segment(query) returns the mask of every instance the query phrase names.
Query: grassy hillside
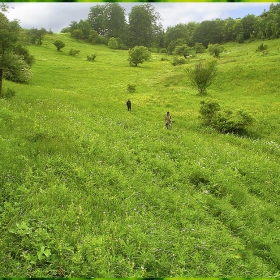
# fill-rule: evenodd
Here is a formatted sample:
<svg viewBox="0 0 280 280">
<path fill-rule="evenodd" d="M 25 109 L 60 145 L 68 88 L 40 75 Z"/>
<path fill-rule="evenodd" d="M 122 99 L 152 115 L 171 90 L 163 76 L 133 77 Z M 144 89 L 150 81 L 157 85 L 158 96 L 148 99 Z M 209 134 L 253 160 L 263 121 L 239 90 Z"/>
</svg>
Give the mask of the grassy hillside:
<svg viewBox="0 0 280 280">
<path fill-rule="evenodd" d="M 256 120 L 247 137 L 219 133 L 202 125 L 198 117 L 200 104 L 206 97 L 199 96 L 188 80 L 184 71 L 188 65 L 172 67 L 172 58 L 162 54 L 153 54 L 151 60 L 138 67 L 129 67 L 127 51 L 111 50 L 104 46 L 94 46 L 73 40 L 66 34 L 55 34 L 46 36 L 42 46 L 30 46 L 29 50 L 36 58 L 30 85 L 21 85 L 4 81 L 4 87 L 17 91 L 15 98 L 0 100 L 0 266 L 1 276 L 10 277 L 246 277 L 280 277 L 279 203 L 280 199 L 279 82 L 280 40 L 267 41 L 268 53 L 255 52 L 260 41 L 241 44 L 228 44 L 218 63 L 218 77 L 208 91 L 208 97 L 217 99 L 221 105 L 233 109 L 246 107 Z M 171 113 L 174 121 L 172 130 L 165 130 L 164 115 L 168 109 Z M 65 42 L 65 48 L 58 52 L 52 42 L 59 38 Z M 127 93 L 127 84 L 136 84 L 136 93 Z M 75 58 L 67 55 L 71 48 L 81 50 Z M 132 102 L 132 113 L 127 112 L 125 102 L 129 97 Z M 96 53 L 96 61 L 90 63 L 85 57 Z M 192 59 L 189 64 L 209 55 L 203 54 Z"/>
</svg>

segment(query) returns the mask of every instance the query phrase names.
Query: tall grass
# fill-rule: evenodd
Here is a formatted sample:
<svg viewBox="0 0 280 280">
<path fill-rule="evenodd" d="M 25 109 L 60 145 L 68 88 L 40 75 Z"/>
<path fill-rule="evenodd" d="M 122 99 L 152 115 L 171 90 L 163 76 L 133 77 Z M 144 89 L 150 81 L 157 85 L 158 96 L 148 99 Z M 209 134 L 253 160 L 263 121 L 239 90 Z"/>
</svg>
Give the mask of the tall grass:
<svg viewBox="0 0 280 280">
<path fill-rule="evenodd" d="M 260 42 L 226 45 L 227 52 L 219 59 L 217 80 L 209 89 L 209 96 L 217 99 L 225 106 L 233 108 L 246 107 L 257 120 L 249 137 L 240 137 L 230 134 L 223 135 L 201 125 L 198 115 L 201 98 L 191 86 L 184 72 L 185 65 L 175 67 L 160 54 L 152 54 L 152 60 L 138 67 L 129 67 L 127 51 L 113 51 L 105 46 L 91 45 L 73 40 L 66 34 L 53 34 L 45 38 L 42 46 L 28 46 L 35 59 L 32 82 L 26 86 L 4 81 L 4 87 L 16 90 L 16 96 L 8 100 L 0 100 L 0 169 L 0 272 L 5 277 L 279 277 L 279 158 L 279 97 L 277 81 L 279 55 L 279 40 L 268 41 L 269 53 L 265 56 L 255 51 Z M 173 117 L 173 130 L 165 130 L 164 113 L 169 110 Z M 67 44 L 61 52 L 57 52 L 53 42 L 59 38 Z M 132 100 L 132 113 L 127 112 L 125 104 L 128 97 Z M 67 55 L 71 48 L 81 51 L 76 57 Z M 127 84 L 135 84 L 136 92 L 127 92 Z M 88 62 L 86 56 L 96 54 L 96 61 Z M 193 63 L 201 57 L 197 56 L 188 63 Z"/>
</svg>

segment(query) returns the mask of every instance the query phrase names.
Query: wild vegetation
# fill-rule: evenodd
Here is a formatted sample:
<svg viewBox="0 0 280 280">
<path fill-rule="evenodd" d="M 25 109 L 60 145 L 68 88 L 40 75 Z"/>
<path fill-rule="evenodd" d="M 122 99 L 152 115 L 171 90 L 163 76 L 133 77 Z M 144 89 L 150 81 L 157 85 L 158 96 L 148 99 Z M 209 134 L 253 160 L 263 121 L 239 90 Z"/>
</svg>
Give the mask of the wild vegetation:
<svg viewBox="0 0 280 280">
<path fill-rule="evenodd" d="M 173 66 L 170 54 L 152 53 L 151 59 L 137 67 L 129 67 L 128 51 L 111 49 L 102 45 L 93 45 L 71 38 L 69 34 L 46 34 L 41 45 L 29 45 L 28 50 L 34 55 L 36 62 L 32 68 L 33 76 L 29 84 L 17 84 L 4 79 L 3 90 L 16 93 L 10 98 L 0 99 L 0 187 L 0 270 L 3 277 L 279 277 L 280 264 L 279 207 L 280 196 L 279 157 L 280 153 L 279 134 L 280 127 L 279 106 L 279 39 L 265 41 L 267 52 L 256 52 L 262 41 L 225 44 L 217 65 L 217 75 L 207 92 L 207 97 L 197 94 L 184 70 L 199 61 L 211 57 L 207 51 L 188 59 L 186 64 Z M 222 133 L 203 123 L 200 112 L 201 104 L 207 98 L 216 99 L 220 107 L 232 110 L 245 109 L 256 119 L 243 137 L 230 133 Z M 169 110 L 173 118 L 173 130 L 167 130 L 164 125 L 164 114 Z M 53 44 L 57 40 L 63 41 L 65 46 L 59 53 Z M 128 97 L 132 102 L 132 113 L 128 113 L 125 104 Z M 93 52 L 96 56 L 93 62 L 86 60 Z M 74 56 L 68 55 L 71 50 L 81 50 Z"/>
</svg>

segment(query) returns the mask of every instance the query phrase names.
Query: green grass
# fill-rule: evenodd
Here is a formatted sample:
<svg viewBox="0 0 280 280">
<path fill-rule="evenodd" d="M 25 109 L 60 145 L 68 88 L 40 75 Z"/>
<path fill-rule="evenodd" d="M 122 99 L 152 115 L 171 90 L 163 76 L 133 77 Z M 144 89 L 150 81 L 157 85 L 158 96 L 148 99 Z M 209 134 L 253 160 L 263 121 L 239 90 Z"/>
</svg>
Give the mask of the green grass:
<svg viewBox="0 0 280 280">
<path fill-rule="evenodd" d="M 247 138 L 229 134 L 223 135 L 201 125 L 199 114 L 200 101 L 204 100 L 190 84 L 184 72 L 186 66 L 171 66 L 172 58 L 162 61 L 163 54 L 152 54 L 152 60 L 137 67 L 129 67 L 127 51 L 113 51 L 105 46 L 95 46 L 73 40 L 66 34 L 55 34 L 45 37 L 42 46 L 28 46 L 36 61 L 33 70 L 33 79 L 28 86 L 4 81 L 4 87 L 17 91 L 14 98 L 0 101 L 0 187 L 0 270 L 3 277 L 134 277 L 279 277 L 280 264 L 279 253 L 279 187 L 280 183 L 279 168 L 280 143 L 278 133 L 280 129 L 279 114 L 279 40 L 267 41 L 269 54 L 255 52 L 260 41 L 242 44 L 228 44 L 218 63 L 218 77 L 208 91 L 208 97 L 217 99 L 221 105 L 233 109 L 246 107 L 256 120 Z M 165 130 L 164 115 L 168 109 L 173 117 L 173 130 Z M 59 53 L 53 44 L 56 39 L 63 40 L 67 46 Z M 132 114 L 127 112 L 125 103 L 128 97 L 132 100 Z M 75 58 L 67 55 L 71 48 L 81 50 Z M 135 84 L 135 93 L 127 93 L 127 84 Z M 94 62 L 86 61 L 86 55 L 97 54 Z M 200 57 L 196 57 L 188 63 L 193 64 Z M 201 54 L 205 59 L 209 54 Z"/>
</svg>

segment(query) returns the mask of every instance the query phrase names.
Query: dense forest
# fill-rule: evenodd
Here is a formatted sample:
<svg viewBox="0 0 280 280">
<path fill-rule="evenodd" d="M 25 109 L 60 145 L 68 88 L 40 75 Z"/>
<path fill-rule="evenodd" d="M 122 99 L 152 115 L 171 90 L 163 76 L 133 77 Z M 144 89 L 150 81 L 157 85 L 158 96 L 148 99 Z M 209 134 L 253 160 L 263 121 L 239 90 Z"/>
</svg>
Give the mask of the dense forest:
<svg viewBox="0 0 280 280">
<path fill-rule="evenodd" d="M 123 49 L 127 49 L 137 45 L 141 45 L 170 53 L 172 54 L 176 46 L 186 44 L 192 48 L 196 43 L 202 43 L 205 48 L 210 44 L 220 44 L 232 41 L 242 43 L 246 40 L 257 38 L 260 39 L 270 39 L 279 38 L 280 34 L 280 4 L 271 4 L 268 12 L 264 10 L 262 14 L 258 16 L 250 14 L 242 18 L 233 19 L 233 18 L 209 20 L 198 22 L 180 23 L 175 26 L 171 26 L 164 30 L 161 23 L 161 17 L 151 4 L 145 3 L 140 5 L 134 6 L 126 19 L 126 11 L 117 3 L 108 3 L 104 5 L 97 4 L 91 7 L 87 19 L 77 22 L 73 20 L 69 26 L 60 31 L 69 33 L 78 40 L 86 40 L 94 44 L 108 44 L 109 38 L 114 38 L 118 43 L 118 48 Z"/>
</svg>

